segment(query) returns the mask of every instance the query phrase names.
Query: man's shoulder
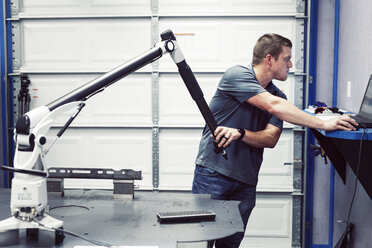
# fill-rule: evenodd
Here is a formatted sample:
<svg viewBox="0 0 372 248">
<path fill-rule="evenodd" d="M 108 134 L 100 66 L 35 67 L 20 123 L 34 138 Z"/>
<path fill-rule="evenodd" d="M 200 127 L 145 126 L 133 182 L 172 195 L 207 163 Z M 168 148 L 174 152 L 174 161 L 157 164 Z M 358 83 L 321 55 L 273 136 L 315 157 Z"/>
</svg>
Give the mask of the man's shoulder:
<svg viewBox="0 0 372 248">
<path fill-rule="evenodd" d="M 225 77 L 231 79 L 238 78 L 243 80 L 245 80 L 243 79 L 252 81 L 250 80 L 256 81 L 256 79 L 255 75 L 251 66 L 235 65 L 226 70 L 225 75 Z"/>
<path fill-rule="evenodd" d="M 225 91 L 238 92 L 250 92 L 255 91 L 253 92 L 260 91 L 262 88 L 258 82 L 251 66 L 236 65 L 229 68 L 225 73 L 220 81 L 219 86 L 218 84 L 218 89 Z"/>
<path fill-rule="evenodd" d="M 252 73 L 253 76 L 253 71 L 251 66 L 245 66 L 237 64 L 237 65 L 232 66 L 227 69 L 226 72 L 233 73 L 231 72 L 240 73 Z"/>
</svg>

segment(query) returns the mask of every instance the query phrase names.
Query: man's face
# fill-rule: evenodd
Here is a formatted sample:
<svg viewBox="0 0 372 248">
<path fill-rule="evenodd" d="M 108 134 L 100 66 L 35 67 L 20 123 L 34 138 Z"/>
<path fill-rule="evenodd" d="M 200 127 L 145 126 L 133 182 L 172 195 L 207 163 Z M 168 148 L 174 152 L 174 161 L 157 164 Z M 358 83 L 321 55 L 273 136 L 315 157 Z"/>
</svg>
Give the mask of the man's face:
<svg viewBox="0 0 372 248">
<path fill-rule="evenodd" d="M 291 48 L 284 45 L 282 51 L 279 55 L 277 60 L 276 61 L 273 57 L 272 69 L 274 77 L 274 79 L 284 81 L 286 80 L 288 75 L 289 69 L 293 67 L 293 65 L 291 61 L 292 54 L 291 53 Z"/>
</svg>

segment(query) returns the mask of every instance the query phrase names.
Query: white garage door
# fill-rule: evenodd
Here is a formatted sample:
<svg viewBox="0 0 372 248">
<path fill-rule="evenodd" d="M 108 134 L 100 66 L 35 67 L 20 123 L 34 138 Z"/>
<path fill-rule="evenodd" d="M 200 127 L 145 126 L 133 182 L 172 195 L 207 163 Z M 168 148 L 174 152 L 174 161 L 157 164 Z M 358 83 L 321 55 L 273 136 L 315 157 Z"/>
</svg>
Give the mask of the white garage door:
<svg viewBox="0 0 372 248">
<path fill-rule="evenodd" d="M 286 93 L 291 102 L 302 108 L 302 87 L 305 74 L 304 67 L 304 18 L 305 0 L 233 0 L 229 1 L 207 0 L 136 0 L 69 0 L 59 1 L 37 0 L 12 0 L 13 82 L 16 96 L 20 88 L 20 73 L 26 74 L 30 78 L 31 108 L 46 104 L 128 60 L 145 52 L 157 42 L 162 31 L 170 29 L 174 32 L 188 62 L 195 74 L 208 103 L 214 93 L 217 84 L 225 69 L 233 65 L 250 63 L 254 43 L 263 33 L 276 32 L 293 40 L 293 59 L 294 65 L 287 81 L 276 84 Z M 136 182 L 142 190 L 191 190 L 194 162 L 204 122 L 195 104 L 189 95 L 171 59 L 166 56 L 112 85 L 103 92 L 88 100 L 87 105 L 71 127 L 55 145 L 48 155 L 46 161 L 48 166 L 61 167 L 92 167 L 142 170 L 144 180 Z M 287 123 L 276 149 L 266 149 L 259 180 L 257 206 L 252 214 L 242 247 L 301 247 L 302 198 L 301 193 L 302 130 Z M 76 180 L 66 181 L 64 186 L 74 188 L 112 188 L 112 181 Z M 56 120 L 55 127 L 62 126 L 68 115 Z M 52 137 L 59 129 L 53 128 L 47 136 Z M 15 111 L 18 103 L 15 97 Z"/>
</svg>

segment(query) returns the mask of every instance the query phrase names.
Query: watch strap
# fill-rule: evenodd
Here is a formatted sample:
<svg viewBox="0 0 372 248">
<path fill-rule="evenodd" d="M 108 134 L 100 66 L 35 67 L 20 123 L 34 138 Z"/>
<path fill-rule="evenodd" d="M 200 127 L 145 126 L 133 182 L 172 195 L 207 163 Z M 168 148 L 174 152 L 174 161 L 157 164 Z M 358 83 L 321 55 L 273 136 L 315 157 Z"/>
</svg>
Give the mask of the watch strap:
<svg viewBox="0 0 372 248">
<path fill-rule="evenodd" d="M 238 130 L 241 135 L 240 136 L 237 140 L 241 140 L 244 136 L 245 134 L 245 130 L 241 128 L 236 129 Z"/>
</svg>

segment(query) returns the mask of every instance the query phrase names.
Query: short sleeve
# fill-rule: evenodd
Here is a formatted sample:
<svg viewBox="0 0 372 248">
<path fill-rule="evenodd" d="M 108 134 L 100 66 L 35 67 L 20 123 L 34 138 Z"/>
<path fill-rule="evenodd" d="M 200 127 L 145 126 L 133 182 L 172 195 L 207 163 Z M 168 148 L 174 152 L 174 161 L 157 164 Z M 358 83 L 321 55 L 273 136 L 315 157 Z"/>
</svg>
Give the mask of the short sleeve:
<svg viewBox="0 0 372 248">
<path fill-rule="evenodd" d="M 219 84 L 218 87 L 221 90 L 227 92 L 235 98 L 241 103 L 245 102 L 249 98 L 266 91 L 258 82 L 253 72 L 247 68 L 243 66 L 238 65 L 230 68 L 226 71 Z"/>
<path fill-rule="evenodd" d="M 283 128 L 283 121 L 275 116 L 273 114 L 269 120 L 268 124 L 274 125 L 275 126 L 281 129 Z"/>
</svg>

